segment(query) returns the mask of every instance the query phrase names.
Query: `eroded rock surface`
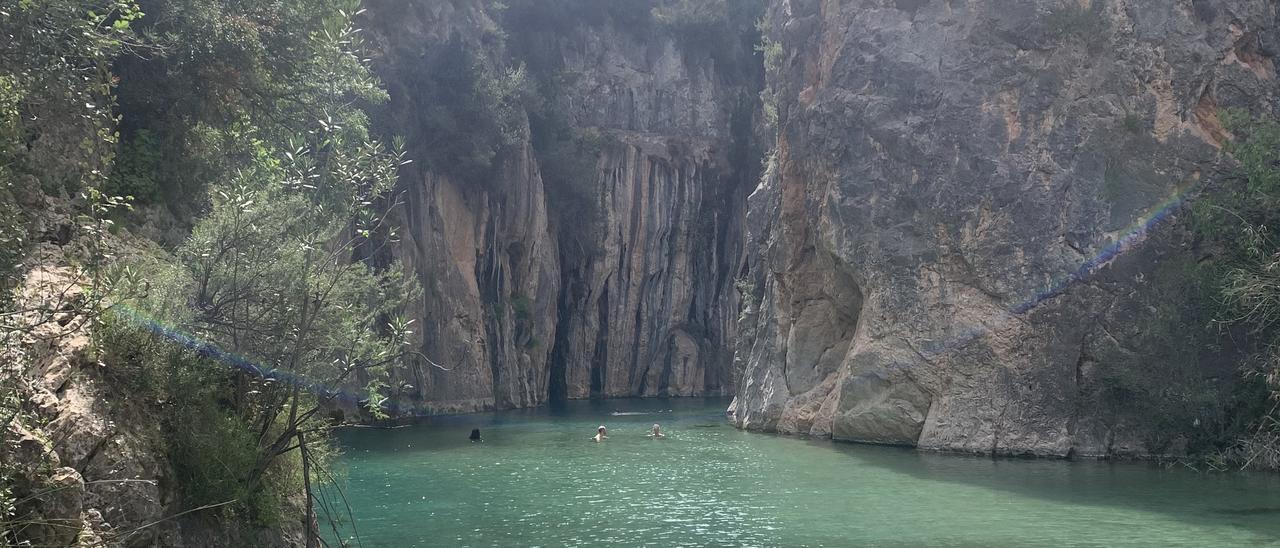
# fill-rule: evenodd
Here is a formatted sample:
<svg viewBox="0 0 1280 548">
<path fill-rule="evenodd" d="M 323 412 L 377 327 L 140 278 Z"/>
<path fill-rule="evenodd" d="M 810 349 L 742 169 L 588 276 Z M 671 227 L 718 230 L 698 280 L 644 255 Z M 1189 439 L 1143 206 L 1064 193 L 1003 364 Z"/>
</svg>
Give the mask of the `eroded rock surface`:
<svg viewBox="0 0 1280 548">
<path fill-rule="evenodd" d="M 70 267 L 53 266 L 55 251 L 43 245 L 34 253 L 44 263 L 29 272 L 18 290 L 19 309 L 28 311 L 16 319 L 28 325 L 20 338 L 5 346 L 0 368 L 21 403 L 0 432 L 0 463 L 11 475 L 5 478 L 18 505 L 12 518 L 17 525 L 4 539 L 37 546 L 234 546 L 251 539 L 254 546 L 299 546 L 301 523 L 283 523 L 268 531 L 245 524 L 212 523 L 191 518 L 203 516 L 181 514 L 191 509 L 180 500 L 178 480 L 170 462 L 155 403 L 142 401 L 108 378 L 118 363 L 101 363 L 92 357 L 91 342 L 83 327 L 92 319 L 83 315 L 86 280 Z"/>
<path fill-rule="evenodd" d="M 553 398 L 723 394 L 732 386 L 731 355 L 737 304 L 732 282 L 743 261 L 744 196 L 756 179 L 759 154 L 743 154 L 750 145 L 759 74 L 750 63 L 750 39 L 728 52 L 687 44 L 672 32 L 629 29 L 609 10 L 567 19 L 547 16 L 535 2 L 498 12 L 481 2 L 378 2 L 370 2 L 370 23 L 379 71 L 392 97 L 374 118 L 387 134 L 404 136 L 414 163 L 401 171 L 404 206 L 397 212 L 402 239 L 382 253 L 407 265 L 425 288 L 425 297 L 407 313 L 419 324 L 421 358 L 397 374 L 403 410 L 418 413 L 459 412 L 540 405 Z M 509 78 L 518 71 L 541 97 L 505 107 L 507 143 L 495 148 L 490 170 L 468 172 L 433 154 L 441 138 L 474 137 L 482 128 L 458 128 L 450 136 L 431 133 L 440 96 L 453 96 L 440 82 L 470 81 L 466 70 Z M 584 159 L 550 155 L 539 122 L 592 141 L 582 152 L 589 169 L 548 181 L 546 163 Z M 647 22 L 649 7 L 636 11 Z"/>
<path fill-rule="evenodd" d="M 1234 106 L 1274 115 L 1277 105 L 1276 54 L 1280 46 L 1275 3 L 1260 1 L 995 1 L 859 2 L 780 0 L 770 3 L 768 35 L 780 45 L 779 65 L 770 75 L 780 117 L 774 168 L 751 198 L 752 287 L 741 325 L 735 422 L 743 428 L 831 436 L 837 439 L 997 454 L 1102 455 L 1176 452 L 1178 440 L 1152 441 L 1153 424 L 1163 418 L 1099 405 L 1098 394 L 1126 357 L 1142 360 L 1141 337 L 1157 323 L 1166 268 L 1188 241 L 1178 222 L 1179 205 L 1224 177 L 1231 165 L 1219 149 L 1229 134 L 1218 119 L 1219 109 Z M 1230 382 L 1232 370 L 1208 363 L 1188 376 L 1207 383 Z"/>
</svg>

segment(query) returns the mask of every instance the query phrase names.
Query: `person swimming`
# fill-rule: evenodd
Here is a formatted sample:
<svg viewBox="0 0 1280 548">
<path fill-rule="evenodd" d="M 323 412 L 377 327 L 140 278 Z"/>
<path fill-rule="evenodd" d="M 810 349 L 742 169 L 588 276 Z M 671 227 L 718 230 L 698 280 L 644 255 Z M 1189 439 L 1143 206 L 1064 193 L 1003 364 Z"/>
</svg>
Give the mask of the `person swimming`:
<svg viewBox="0 0 1280 548">
<path fill-rule="evenodd" d="M 601 442 L 607 438 L 606 432 L 606 428 L 603 424 L 597 428 L 597 433 L 592 439 L 596 442 Z"/>
<path fill-rule="evenodd" d="M 481 437 L 480 429 L 476 428 L 471 431 L 469 438 L 473 442 L 483 441 Z"/>
<path fill-rule="evenodd" d="M 652 427 L 651 432 L 648 436 L 652 438 L 664 438 L 665 436 L 661 431 L 660 425 L 655 423 Z"/>
</svg>

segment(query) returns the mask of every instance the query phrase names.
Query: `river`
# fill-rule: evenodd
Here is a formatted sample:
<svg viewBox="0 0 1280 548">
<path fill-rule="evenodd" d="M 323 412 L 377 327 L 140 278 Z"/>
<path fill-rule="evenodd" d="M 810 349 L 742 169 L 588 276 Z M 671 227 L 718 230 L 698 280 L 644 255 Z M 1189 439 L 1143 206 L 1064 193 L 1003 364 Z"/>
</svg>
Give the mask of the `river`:
<svg viewBox="0 0 1280 548">
<path fill-rule="evenodd" d="M 434 418 L 410 427 L 389 430 L 353 429 L 340 432 L 342 485 L 355 517 L 341 532 L 366 547 L 445 546 L 996 546 L 1280 546 L 1280 477 L 1271 474 L 1209 473 L 1137 463 L 1005 459 L 920 453 L 909 449 L 835 443 L 737 431 L 724 420 L 725 399 L 573 401 L 563 407 Z M 669 436 L 655 441 L 645 436 L 653 422 L 661 423 Z M 609 427 L 609 439 L 599 445 L 589 440 L 600 423 Z M 467 439 L 471 428 L 480 428 L 485 441 L 476 444 Z"/>
</svg>

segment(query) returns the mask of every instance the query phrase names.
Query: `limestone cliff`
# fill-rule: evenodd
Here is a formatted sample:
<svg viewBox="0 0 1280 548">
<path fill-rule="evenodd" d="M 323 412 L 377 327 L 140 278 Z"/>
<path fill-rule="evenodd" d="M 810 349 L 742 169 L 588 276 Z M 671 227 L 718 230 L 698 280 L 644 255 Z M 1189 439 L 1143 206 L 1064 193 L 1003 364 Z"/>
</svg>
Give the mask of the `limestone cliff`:
<svg viewBox="0 0 1280 548">
<path fill-rule="evenodd" d="M 398 375 L 400 404 L 417 413 L 459 412 L 540 405 L 554 398 L 720 394 L 732 387 L 730 364 L 737 303 L 732 279 L 742 263 L 745 195 L 755 182 L 759 156 L 748 152 L 760 75 L 750 62 L 754 15 L 740 28 L 745 38 L 726 53 L 657 27 L 647 2 L 619 10 L 584 1 L 569 19 L 548 11 L 552 4 L 518 1 L 503 9 L 478 1 L 372 1 L 368 11 L 378 70 L 391 95 L 391 103 L 374 111 L 377 124 L 386 134 L 403 136 L 414 163 L 401 170 L 402 206 L 396 209 L 399 238 L 379 252 L 403 260 L 423 284 L 426 296 L 408 315 L 417 320 L 422 357 Z M 559 169 L 565 164 L 585 164 L 585 169 Z"/>
<path fill-rule="evenodd" d="M 751 198 L 751 288 L 740 336 L 735 420 L 740 427 L 936 449 L 1002 454 L 1099 455 L 1177 451 L 1178 439 L 1152 443 L 1153 424 L 1168 417 L 1116 408 L 1098 400 L 1103 377 L 1125 374 L 1131 363 L 1146 363 L 1157 380 L 1182 375 L 1209 390 L 1236 377 L 1233 370 L 1203 359 L 1194 371 L 1176 370 L 1141 340 L 1156 325 L 1166 264 L 1188 255 L 1178 208 L 1224 177 L 1232 164 L 1219 150 L 1229 135 L 1217 118 L 1220 107 L 1241 107 L 1274 115 L 1278 106 L 1275 55 L 1280 45 L 1275 2 L 1255 0 L 1135 1 L 872 1 L 776 0 L 770 5 L 768 35 L 778 48 L 769 79 L 777 104 L 779 125 L 773 169 Z M 1198 428 L 1202 420 L 1188 417 L 1180 428 Z"/>
</svg>

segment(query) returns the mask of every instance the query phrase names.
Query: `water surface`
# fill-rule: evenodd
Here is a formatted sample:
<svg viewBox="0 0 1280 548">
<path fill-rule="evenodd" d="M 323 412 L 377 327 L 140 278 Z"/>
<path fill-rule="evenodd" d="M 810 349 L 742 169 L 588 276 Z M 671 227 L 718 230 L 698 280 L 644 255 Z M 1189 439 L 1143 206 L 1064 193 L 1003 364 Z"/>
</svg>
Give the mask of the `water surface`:
<svg viewBox="0 0 1280 548">
<path fill-rule="evenodd" d="M 1039 545 L 1082 546 L 1280 546 L 1280 478 L 1267 474 L 1204 474 L 1137 463 L 1008 460 L 920 453 L 906 449 L 853 445 L 741 432 L 724 422 L 725 400 L 681 400 L 575 402 L 561 408 L 436 418 L 415 426 L 392 430 L 355 429 L 341 432 L 347 477 L 343 484 L 356 520 L 342 532 L 367 547 L 438 546 L 988 546 Z M 611 438 L 601 445 L 589 440 L 598 424 L 607 424 Z M 670 437 L 655 441 L 644 436 L 655 421 L 661 423 Z M 468 432 L 481 428 L 485 442 L 470 443 Z"/>
</svg>

